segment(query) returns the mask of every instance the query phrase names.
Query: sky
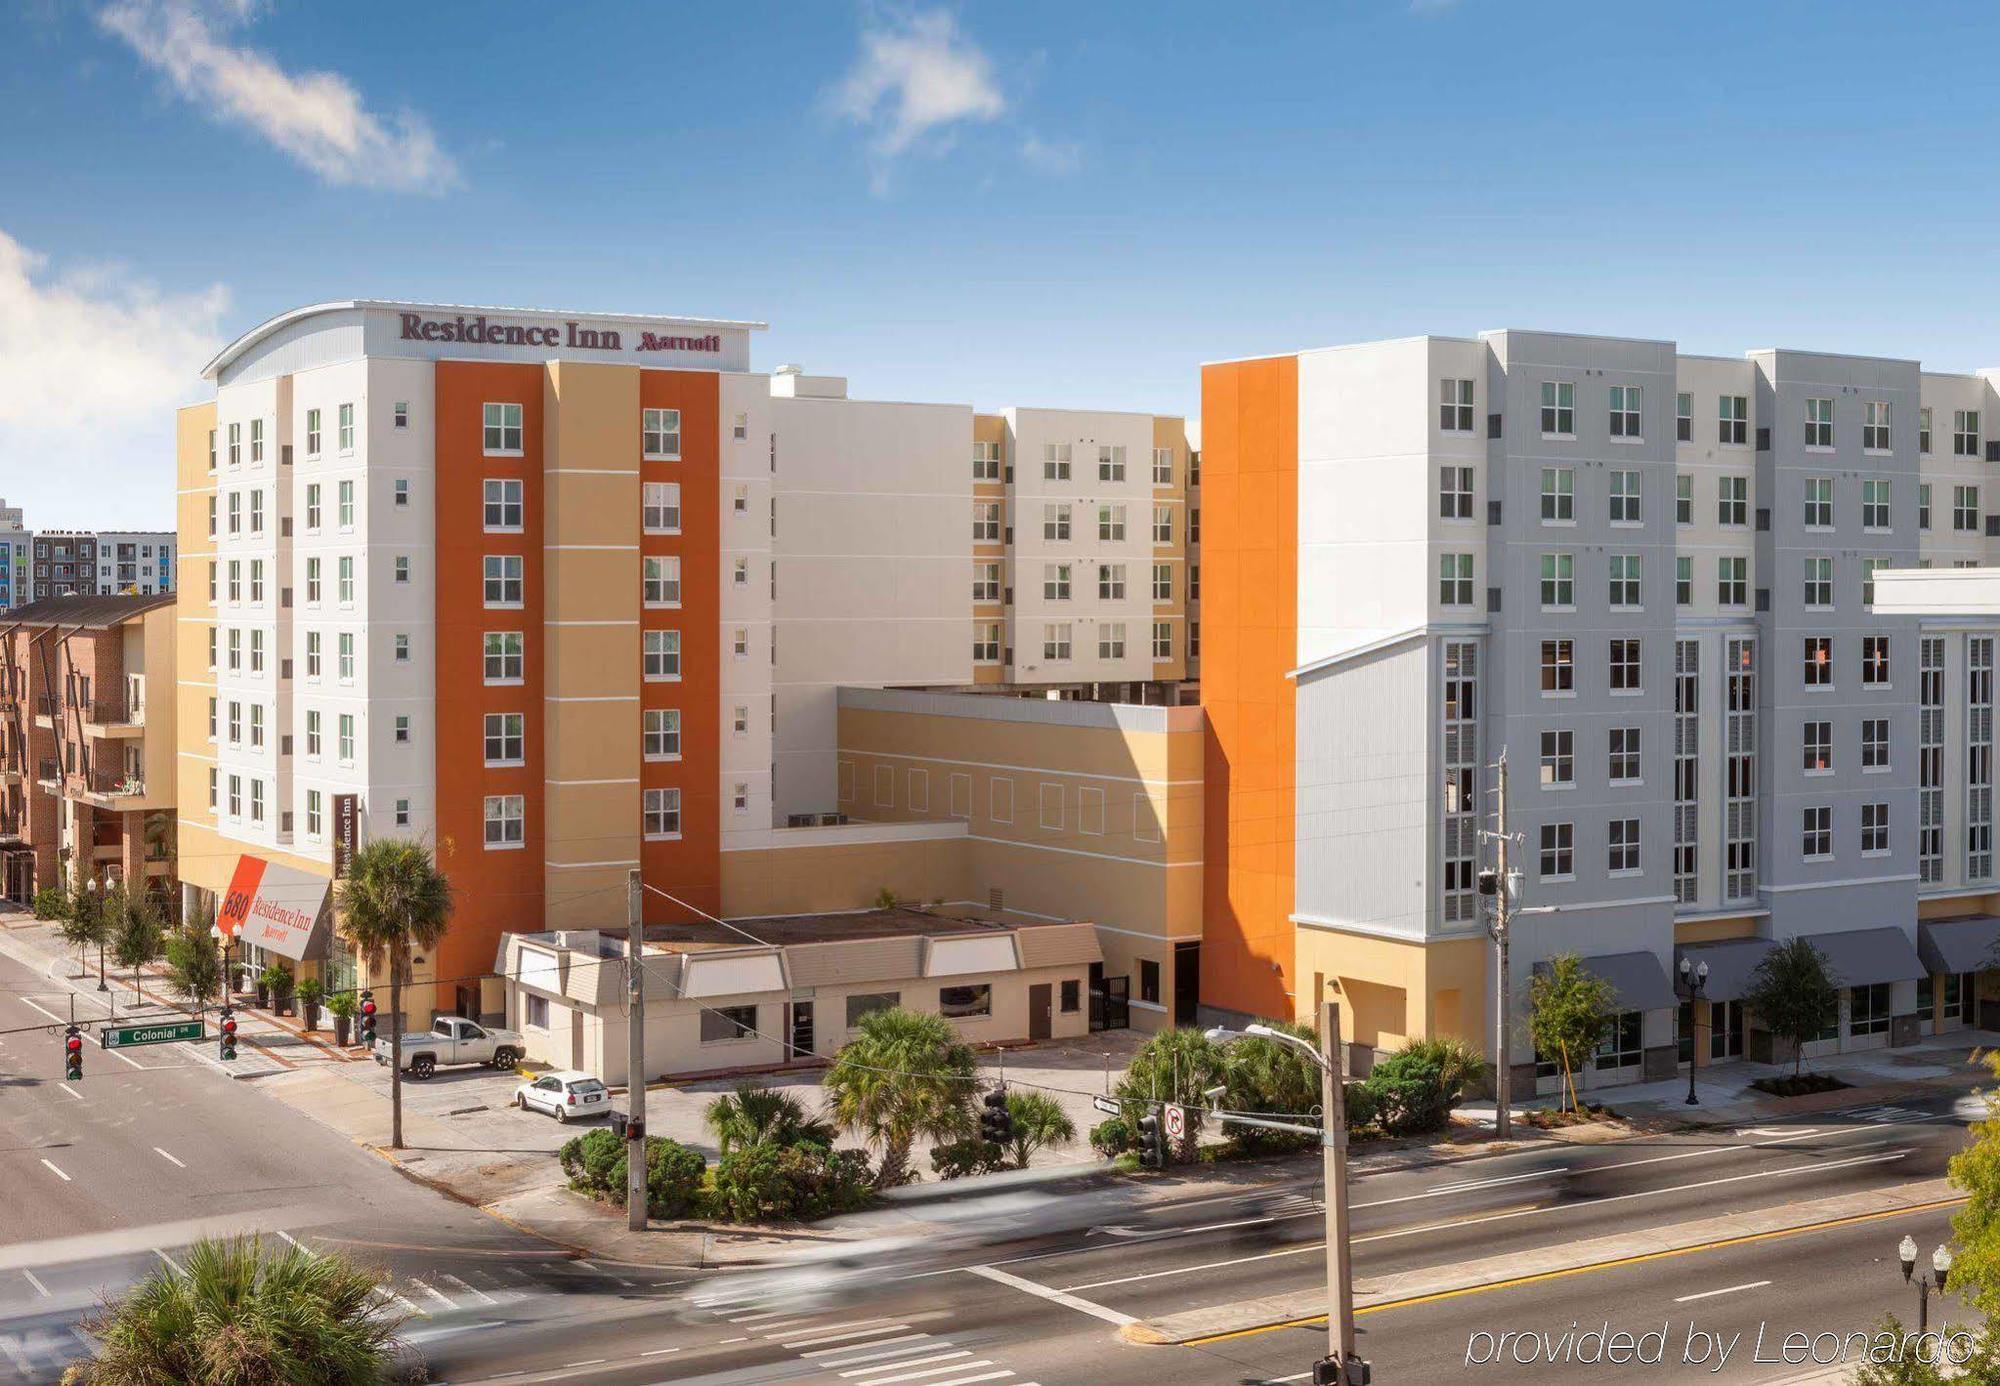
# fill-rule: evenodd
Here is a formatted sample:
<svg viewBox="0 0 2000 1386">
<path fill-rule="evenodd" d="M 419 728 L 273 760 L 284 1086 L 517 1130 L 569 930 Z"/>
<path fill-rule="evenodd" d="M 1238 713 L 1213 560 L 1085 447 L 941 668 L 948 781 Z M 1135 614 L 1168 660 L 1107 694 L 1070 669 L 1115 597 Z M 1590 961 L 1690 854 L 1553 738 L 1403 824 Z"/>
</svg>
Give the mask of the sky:
<svg viewBox="0 0 2000 1386">
<path fill-rule="evenodd" d="M 0 11 L 0 494 L 37 528 L 171 526 L 173 408 L 206 396 L 199 368 L 218 347 L 273 314 L 310 301 L 362 297 L 766 320 L 752 364 L 847 375 L 856 397 L 1198 413 L 1200 361 L 1378 338 L 1519 326 L 1667 338 L 1696 353 L 1788 346 L 1916 358 L 1937 370 L 2000 365 L 1994 322 L 2000 92 L 1979 57 L 2000 45 L 2000 7 L 1984 4 L 1605 4 L 1600 0 L 1327 0 L 1314 4 L 1008 3 L 373 4 L 370 0 L 20 0 Z"/>
</svg>

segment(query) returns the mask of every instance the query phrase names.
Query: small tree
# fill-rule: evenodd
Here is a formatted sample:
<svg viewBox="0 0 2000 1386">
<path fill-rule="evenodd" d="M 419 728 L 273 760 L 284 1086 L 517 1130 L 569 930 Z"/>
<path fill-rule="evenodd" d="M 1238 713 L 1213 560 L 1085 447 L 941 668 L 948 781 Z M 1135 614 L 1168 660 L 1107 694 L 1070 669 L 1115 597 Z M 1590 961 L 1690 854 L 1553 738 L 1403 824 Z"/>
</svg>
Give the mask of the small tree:
<svg viewBox="0 0 2000 1386">
<path fill-rule="evenodd" d="M 215 940 L 209 935 L 209 926 L 196 920 L 166 934 L 161 949 L 166 966 L 168 983 L 179 996 L 198 1011 L 204 1010 L 220 996 L 223 983 L 222 964 Z"/>
<path fill-rule="evenodd" d="M 1010 1091 L 1007 1095 L 1007 1108 L 1011 1120 L 1012 1138 L 1007 1148 L 1016 1168 L 1026 1169 L 1034 1153 L 1040 1149 L 1072 1142 L 1077 1138 L 1077 1128 L 1060 1104 L 1047 1094 L 1031 1091 Z"/>
<path fill-rule="evenodd" d="M 1209 1088 L 1226 1085 L 1227 1057 L 1223 1047 L 1195 1029 L 1163 1029 L 1152 1036 L 1133 1056 L 1115 1094 L 1129 1104 L 1137 1104 L 1141 1114 L 1153 1102 L 1178 1104 L 1187 1109 L 1186 1133 L 1170 1153 L 1177 1163 L 1188 1163 L 1194 1159 L 1200 1127 L 1200 1115 L 1207 1105 L 1205 1094 Z"/>
<path fill-rule="evenodd" d="M 131 968 L 135 994 L 140 991 L 140 968 L 160 957 L 164 942 L 164 930 L 159 918 L 157 905 L 150 893 L 143 890 L 136 895 L 125 895 L 121 890 L 116 897 L 119 909 L 113 920 L 112 953 L 119 966 Z"/>
<path fill-rule="evenodd" d="M 977 1066 L 973 1052 L 944 1017 L 897 1008 L 874 1010 L 863 1018 L 860 1034 L 841 1049 L 823 1080 L 830 1118 L 841 1127 L 857 1133 L 883 1153 L 874 1179 L 877 1188 L 893 1187 L 908 1180 L 911 1148 L 919 1136 L 938 1142 L 952 1141 L 973 1129 L 972 1105 Z"/>
<path fill-rule="evenodd" d="M 1967 1202 L 1953 1217 L 1953 1232 L 1958 1247 L 1951 1278 L 1954 1289 L 1980 1309 L 1990 1321 L 2000 1320 L 2000 1093 L 1990 1089 L 1983 1094 L 1988 1115 L 1971 1127 L 1969 1144 L 1952 1157 L 1947 1170 L 1950 1181 L 1969 1196 Z M 2000 1052 L 1987 1052 L 1982 1060 L 2000 1077 Z"/>
<path fill-rule="evenodd" d="M 1556 1059 L 1562 1077 L 1562 1098 L 1565 1109 L 1574 1109 L 1577 1102 L 1574 1074 L 1578 1065 L 1600 1043 L 1613 1020 L 1616 990 L 1604 979 L 1589 972 L 1575 955 L 1561 955 L 1533 974 L 1530 987 L 1528 1026 L 1535 1053 Z"/>
<path fill-rule="evenodd" d="M 809 1117 L 803 1103 L 791 1093 L 748 1081 L 710 1102 L 705 1112 L 705 1121 L 717 1140 L 719 1153 L 725 1156 L 742 1147 L 768 1142 L 783 1146 L 810 1144 L 831 1147 L 836 1134 L 831 1124 Z"/>
<path fill-rule="evenodd" d="M 1802 1071 L 1803 1046 L 1838 1022 L 1839 988 L 1823 954 L 1807 937 L 1799 936 L 1776 945 L 1765 954 L 1751 974 L 1743 1000 L 1771 1032 L 1791 1042 L 1793 1048 L 1795 1078 Z"/>
<path fill-rule="evenodd" d="M 1265 1037 L 1250 1037 L 1233 1042 L 1224 1050 L 1228 1085 L 1225 1104 L 1234 1111 L 1301 1118 L 1301 1124 L 1312 1124 L 1321 1100 L 1321 1071 L 1309 1055 L 1295 1046 Z M 1309 1136 L 1250 1126 L 1236 1126 L 1229 1132 L 1240 1148 L 1250 1151 L 1266 1152 L 1301 1149 L 1313 1139 Z M 1269 1025 L 1319 1048 L 1318 1034 L 1311 1026 L 1295 1021 L 1273 1021 Z"/>
<path fill-rule="evenodd" d="M 109 939 L 110 929 L 103 893 L 81 879 L 67 895 L 68 908 L 58 922 L 58 933 L 65 943 L 78 949 L 80 975 L 87 975 L 87 949 L 92 946 L 100 948 L 100 980 L 102 980 L 103 962 L 102 952 Z"/>
</svg>

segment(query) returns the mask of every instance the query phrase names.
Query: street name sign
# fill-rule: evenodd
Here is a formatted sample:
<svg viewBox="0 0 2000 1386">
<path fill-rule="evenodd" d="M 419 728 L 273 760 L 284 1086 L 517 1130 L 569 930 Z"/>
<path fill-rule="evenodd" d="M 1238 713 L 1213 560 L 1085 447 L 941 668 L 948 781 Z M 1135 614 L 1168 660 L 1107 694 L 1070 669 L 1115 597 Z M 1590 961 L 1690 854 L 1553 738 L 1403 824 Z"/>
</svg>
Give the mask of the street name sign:
<svg viewBox="0 0 2000 1386">
<path fill-rule="evenodd" d="M 1092 1098 L 1092 1107 L 1099 1112 L 1114 1116 L 1120 1115 L 1122 1109 L 1119 1100 L 1110 1097 L 1098 1095 Z"/>
<path fill-rule="evenodd" d="M 101 1047 L 106 1049 L 131 1047 L 170 1042 L 200 1040 L 205 1037 L 205 1026 L 199 1019 L 146 1025 L 106 1026 L 99 1031 Z"/>
</svg>

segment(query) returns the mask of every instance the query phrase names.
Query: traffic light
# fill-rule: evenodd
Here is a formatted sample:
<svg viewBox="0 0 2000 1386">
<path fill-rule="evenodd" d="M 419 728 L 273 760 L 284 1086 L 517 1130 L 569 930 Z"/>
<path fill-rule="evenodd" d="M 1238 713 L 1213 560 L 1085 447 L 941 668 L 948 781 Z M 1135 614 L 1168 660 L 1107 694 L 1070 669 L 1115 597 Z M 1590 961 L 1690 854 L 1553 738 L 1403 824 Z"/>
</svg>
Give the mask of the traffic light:
<svg viewBox="0 0 2000 1386">
<path fill-rule="evenodd" d="M 996 1088 L 985 1096 L 980 1119 L 981 1136 L 985 1141 L 1002 1146 L 1010 1143 L 1013 1135 L 1012 1120 L 1005 1088 Z"/>
<path fill-rule="evenodd" d="M 1150 1110 L 1138 1120 L 1140 1164 L 1145 1168 L 1162 1169 L 1167 1165 L 1165 1139 L 1158 1111 Z"/>
<path fill-rule="evenodd" d="M 66 1028 L 64 1043 L 66 1080 L 71 1082 L 80 1081 L 83 1077 L 83 1041 L 80 1029 L 72 1023 Z"/>
<path fill-rule="evenodd" d="M 1370 1364 L 1356 1357 L 1348 1360 L 1344 1366 L 1338 1357 L 1329 1356 L 1314 1362 L 1312 1378 L 1314 1386 L 1371 1386 L 1372 1372 Z"/>
<path fill-rule="evenodd" d="M 219 1024 L 219 1058 L 223 1061 L 234 1061 L 237 1057 L 237 1024 L 231 1008 L 223 1007 Z"/>
<path fill-rule="evenodd" d="M 371 990 L 365 990 L 360 993 L 360 1042 L 363 1047 L 372 1049 L 376 1039 L 376 1007 Z"/>
</svg>

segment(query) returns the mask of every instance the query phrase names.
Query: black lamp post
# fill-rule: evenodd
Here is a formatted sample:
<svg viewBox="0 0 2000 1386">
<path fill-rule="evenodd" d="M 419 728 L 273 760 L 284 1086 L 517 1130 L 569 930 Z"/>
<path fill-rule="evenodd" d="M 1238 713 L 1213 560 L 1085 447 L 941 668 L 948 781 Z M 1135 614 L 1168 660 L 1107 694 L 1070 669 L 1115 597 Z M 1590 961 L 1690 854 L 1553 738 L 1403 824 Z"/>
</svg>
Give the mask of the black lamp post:
<svg viewBox="0 0 2000 1386">
<path fill-rule="evenodd" d="M 98 991 L 109 991 L 105 974 L 106 944 L 103 931 L 103 921 L 98 918 L 100 953 L 100 973 Z M 92 912 L 94 918 L 98 916 L 99 904 L 98 900 L 99 882 L 94 876 L 86 881 L 86 887 L 89 894 L 89 902 L 87 906 Z"/>
<path fill-rule="evenodd" d="M 1931 1258 L 1932 1272 L 1913 1280 L 1918 1252 L 1917 1244 L 1913 1237 L 1906 1235 L 1899 1244 L 1898 1253 L 1903 1277 L 1907 1283 L 1915 1283 L 1919 1290 L 1919 1334 L 1928 1332 L 1928 1300 L 1934 1284 L 1938 1293 L 1943 1294 L 1954 1259 L 1948 1247 L 1941 1244 L 1934 1251 Z"/>
<path fill-rule="evenodd" d="M 1704 961 L 1696 965 L 1683 955 L 1679 964 L 1680 983 L 1688 1002 L 1690 1051 L 1689 1068 L 1689 1087 L 1685 1105 L 1698 1105 L 1695 1083 L 1698 1054 L 1698 1028 L 1695 1022 L 1695 1006 L 1702 997 L 1709 972 L 1709 965 Z"/>
</svg>

